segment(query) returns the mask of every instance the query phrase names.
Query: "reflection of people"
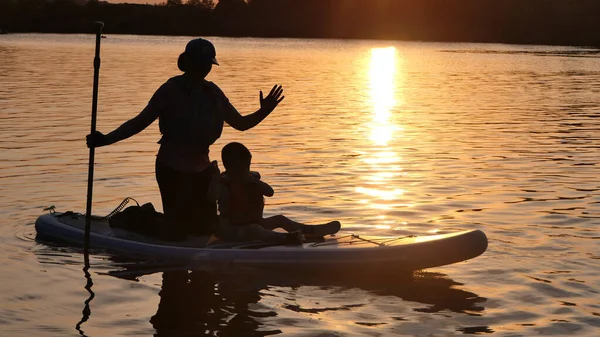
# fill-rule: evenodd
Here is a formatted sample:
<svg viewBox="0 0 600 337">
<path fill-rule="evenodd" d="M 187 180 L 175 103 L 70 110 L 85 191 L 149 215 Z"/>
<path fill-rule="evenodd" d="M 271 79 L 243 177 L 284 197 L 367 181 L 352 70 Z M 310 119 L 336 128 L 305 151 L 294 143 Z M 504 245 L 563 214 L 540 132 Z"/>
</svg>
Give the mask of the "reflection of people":
<svg viewBox="0 0 600 337">
<path fill-rule="evenodd" d="M 356 296 L 340 296 L 352 288 L 366 291 L 365 295 L 375 307 L 368 305 L 364 308 L 377 311 L 377 305 L 402 308 L 401 300 L 411 302 L 415 312 L 433 313 L 448 312 L 471 315 L 482 315 L 486 299 L 472 292 L 457 288 L 459 284 L 442 274 L 429 273 L 397 275 L 393 277 L 362 273 L 342 274 L 330 273 L 326 275 L 291 269 L 284 272 L 270 269 L 257 270 L 235 271 L 229 270 L 223 274 L 211 271 L 172 271 L 163 273 L 162 287 L 157 311 L 150 321 L 156 332 L 155 336 L 268 336 L 297 329 L 298 325 L 293 323 L 285 325 L 285 320 L 272 321 L 279 326 L 275 327 L 266 318 L 281 315 L 289 317 L 288 311 L 296 311 L 299 319 L 313 320 L 324 312 L 337 310 L 345 312 L 356 303 Z M 328 290 L 325 294 L 320 294 L 318 308 L 308 307 L 284 299 L 291 290 L 295 293 L 303 286 Z M 252 306 L 250 305 L 263 302 L 271 296 L 278 296 L 287 304 L 277 309 L 265 309 L 270 305 Z M 267 296 L 261 292 L 272 287 L 285 288 Z M 341 324 L 353 318 L 352 314 L 344 313 Z M 306 287 L 304 292 L 299 291 L 297 296 L 313 296 Z M 335 316 L 330 316 L 333 327 L 338 323 Z M 418 316 L 409 319 L 420 320 Z M 355 312 L 359 317 L 361 312 Z"/>
<path fill-rule="evenodd" d="M 238 284 L 231 284 L 214 279 L 212 275 L 202 271 L 173 271 L 163 273 L 163 281 L 157 313 L 150 320 L 156 331 L 155 336 L 196 336 L 200 335 L 215 336 L 265 336 L 280 333 L 280 330 L 270 331 L 260 331 L 261 323 L 254 319 L 248 307 L 249 303 L 257 303 L 260 299 L 259 290 L 242 287 Z M 275 313 L 264 313 L 268 315 L 275 315 Z"/>
<path fill-rule="evenodd" d="M 263 218 L 264 196 L 271 197 L 274 193 L 273 187 L 260 179 L 260 173 L 250 171 L 251 160 L 252 156 L 249 150 L 241 143 L 233 142 L 226 145 L 222 151 L 222 161 L 226 171 L 221 176 L 218 172 L 218 168 L 214 170 L 214 176 L 208 192 L 210 200 L 218 200 L 219 210 L 219 229 L 217 235 L 223 239 L 242 240 L 260 240 L 277 244 L 301 244 L 305 234 L 319 237 L 338 232 L 341 226 L 339 220 L 319 225 L 306 225 L 292 220 L 282 215 Z M 289 233 L 273 232 L 277 228 L 282 228 Z"/>
<path fill-rule="evenodd" d="M 189 234 L 209 235 L 212 231 L 211 227 L 216 218 L 216 204 L 206 199 L 206 193 L 212 174 L 209 157 L 209 148 L 221 135 L 224 121 L 239 131 L 247 130 L 257 125 L 269 115 L 284 98 L 282 86 L 275 85 L 265 98 L 260 91 L 260 109 L 251 114 L 243 116 L 237 111 L 217 85 L 205 79 L 211 70 L 213 64 L 217 64 L 215 48 L 211 42 L 199 38 L 189 42 L 178 60 L 178 68 L 185 73 L 170 79 L 156 91 L 146 107 L 136 116 L 106 135 L 96 132 L 87 136 L 87 144 L 91 147 L 105 146 L 128 138 L 142 131 L 158 118 L 162 136 L 156 162 L 156 177 L 160 190 L 164 211 L 169 227 L 164 239 L 182 240 Z"/>
</svg>

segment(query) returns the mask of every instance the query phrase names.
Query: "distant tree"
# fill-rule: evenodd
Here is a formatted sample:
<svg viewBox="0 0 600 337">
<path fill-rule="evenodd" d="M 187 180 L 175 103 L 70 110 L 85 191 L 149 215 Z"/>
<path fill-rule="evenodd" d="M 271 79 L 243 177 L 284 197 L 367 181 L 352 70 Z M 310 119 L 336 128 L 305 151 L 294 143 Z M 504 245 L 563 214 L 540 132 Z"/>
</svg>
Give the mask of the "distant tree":
<svg viewBox="0 0 600 337">
<path fill-rule="evenodd" d="M 236 14 L 242 12 L 248 8 L 248 3 L 244 0 L 219 0 L 215 7 L 215 12 L 218 13 L 234 13 Z"/>
<path fill-rule="evenodd" d="M 107 33 L 175 35 L 232 36 L 362 38 L 434 41 L 487 42 L 593 46 L 600 47 L 600 0 L 461 0 L 459 7 L 455 1 L 442 0 L 164 0 L 158 5 L 122 4 L 128 0 L 78 0 L 0 0 L 0 31 L 13 32 L 55 32 L 66 33 L 89 32 L 91 21 L 100 20 L 105 21 Z M 78 6 L 86 1 L 88 6 Z"/>
<path fill-rule="evenodd" d="M 191 6 L 204 8 L 208 9 L 212 9 L 215 8 L 215 1 L 213 0 L 188 0 L 187 3 L 187 5 Z"/>
<path fill-rule="evenodd" d="M 167 6 L 178 6 L 183 4 L 183 1 L 181 0 L 167 0 L 166 5 Z"/>
<path fill-rule="evenodd" d="M 248 23 L 248 11 L 249 7 L 247 2 L 243 0 L 219 0 L 213 11 L 216 29 L 223 32 L 228 35 L 233 36 L 246 36 L 250 30 Z"/>
</svg>

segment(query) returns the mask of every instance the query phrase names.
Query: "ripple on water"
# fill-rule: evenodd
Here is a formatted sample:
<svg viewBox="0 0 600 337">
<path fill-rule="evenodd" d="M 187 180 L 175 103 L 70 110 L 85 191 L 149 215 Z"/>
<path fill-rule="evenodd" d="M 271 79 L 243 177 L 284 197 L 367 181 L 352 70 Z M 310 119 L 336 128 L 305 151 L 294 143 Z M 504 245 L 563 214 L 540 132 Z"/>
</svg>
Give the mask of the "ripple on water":
<svg viewBox="0 0 600 337">
<path fill-rule="evenodd" d="M 257 109 L 257 92 L 283 80 L 287 99 L 261 126 L 242 134 L 226 127 L 222 137 L 211 149 L 211 156 L 218 160 L 221 146 L 231 141 L 242 141 L 253 151 L 253 165 L 277 191 L 267 202 L 266 214 L 283 214 L 311 224 L 335 218 L 343 222 L 343 231 L 381 235 L 413 235 L 483 228 L 491 241 L 487 252 L 476 259 L 409 278 L 381 279 L 361 273 L 334 282 L 315 275 L 287 276 L 285 283 L 270 277 L 257 281 L 237 273 L 218 282 L 181 284 L 173 302 L 183 301 L 195 316 L 170 316 L 178 329 L 202 333 L 206 328 L 232 335 L 239 331 L 296 336 L 355 336 L 496 334 L 506 336 L 565 335 L 597 336 L 600 317 L 599 294 L 600 282 L 597 226 L 600 215 L 600 186 L 593 178 L 599 175 L 598 51 L 566 47 L 412 43 L 388 41 L 330 41 L 212 38 L 220 51 L 222 66 L 210 74 L 243 114 Z M 0 222 L 1 263 L 0 284 L 0 323 L 10 336 L 73 335 L 88 295 L 79 250 L 36 240 L 32 223 L 44 207 L 54 203 L 58 210 L 84 211 L 88 152 L 83 140 L 89 129 L 92 35 L 6 35 L 0 38 L 0 132 L 0 188 L 4 218 Z M 175 61 L 189 37 L 114 36 L 104 39 L 98 129 L 106 133 L 142 109 L 156 88 L 177 71 Z M 165 304 L 161 268 L 175 268 L 114 259 L 103 252 L 94 252 L 92 274 L 96 296 L 91 303 L 92 316 L 81 327 L 87 335 L 151 335 L 164 329 L 156 312 Z M 96 151 L 94 214 L 108 214 L 126 195 L 161 206 L 153 170 L 159 130 L 155 124 L 129 140 Z"/>
</svg>

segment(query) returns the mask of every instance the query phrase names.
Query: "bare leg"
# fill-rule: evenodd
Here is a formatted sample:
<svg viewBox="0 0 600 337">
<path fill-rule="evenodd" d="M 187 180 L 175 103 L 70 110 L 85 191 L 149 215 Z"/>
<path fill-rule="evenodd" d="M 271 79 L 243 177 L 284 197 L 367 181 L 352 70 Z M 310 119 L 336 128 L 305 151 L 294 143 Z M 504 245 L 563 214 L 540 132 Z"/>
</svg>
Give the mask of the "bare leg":
<svg viewBox="0 0 600 337">
<path fill-rule="evenodd" d="M 265 228 L 271 230 L 278 228 L 282 228 L 288 232 L 300 231 L 304 234 L 320 237 L 337 233 L 341 227 L 340 221 L 332 221 L 326 224 L 312 225 L 308 225 L 294 221 L 282 215 L 277 215 L 272 217 L 264 218 L 260 223 L 260 225 Z"/>
<path fill-rule="evenodd" d="M 296 222 L 288 218 L 283 215 L 276 215 L 268 218 L 263 218 L 260 224 L 262 227 L 271 230 L 273 230 L 277 228 L 281 228 L 289 232 L 300 230 L 306 225 L 302 223 Z"/>
<path fill-rule="evenodd" d="M 265 228 L 258 224 L 250 224 L 239 227 L 239 239 L 246 240 L 259 240 L 271 243 L 277 244 L 281 244 L 286 243 L 287 239 L 287 235 L 283 233 L 278 233 L 271 230 Z"/>
</svg>

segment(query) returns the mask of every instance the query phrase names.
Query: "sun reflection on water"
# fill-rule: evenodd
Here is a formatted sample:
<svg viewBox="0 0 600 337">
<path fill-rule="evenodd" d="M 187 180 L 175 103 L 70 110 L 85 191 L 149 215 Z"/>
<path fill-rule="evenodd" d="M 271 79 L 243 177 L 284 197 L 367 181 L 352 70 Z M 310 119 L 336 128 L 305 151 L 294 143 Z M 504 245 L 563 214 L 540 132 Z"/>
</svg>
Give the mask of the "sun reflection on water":
<svg viewBox="0 0 600 337">
<path fill-rule="evenodd" d="M 391 139 L 395 130 L 395 126 L 390 124 L 391 111 L 397 103 L 394 93 L 395 87 L 397 57 L 397 50 L 392 46 L 387 48 L 376 48 L 372 49 L 369 73 L 370 85 L 370 94 L 373 107 L 373 120 L 371 134 L 371 140 L 376 144 L 382 146 L 386 146 Z"/>
<path fill-rule="evenodd" d="M 400 201 L 406 191 L 393 185 L 393 180 L 403 174 L 401 165 L 402 159 L 390 144 L 398 135 L 402 128 L 395 124 L 392 116 L 394 109 L 401 104 L 401 100 L 396 96 L 397 90 L 397 82 L 400 77 L 396 70 L 399 65 L 398 53 L 395 47 L 375 48 L 371 50 L 370 61 L 368 73 L 370 92 L 370 102 L 372 113 L 372 117 L 369 123 L 370 134 L 369 138 L 372 144 L 372 149 L 362 161 L 368 165 L 370 173 L 364 177 L 364 186 L 356 187 L 355 191 L 368 197 L 361 202 L 375 209 L 384 211 L 397 207 L 406 207 L 411 206 Z M 385 215 L 380 214 L 381 221 L 385 221 Z"/>
</svg>

